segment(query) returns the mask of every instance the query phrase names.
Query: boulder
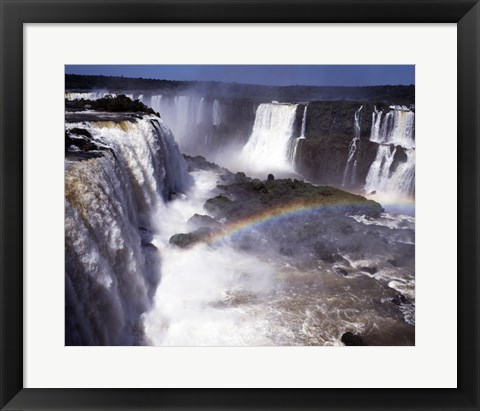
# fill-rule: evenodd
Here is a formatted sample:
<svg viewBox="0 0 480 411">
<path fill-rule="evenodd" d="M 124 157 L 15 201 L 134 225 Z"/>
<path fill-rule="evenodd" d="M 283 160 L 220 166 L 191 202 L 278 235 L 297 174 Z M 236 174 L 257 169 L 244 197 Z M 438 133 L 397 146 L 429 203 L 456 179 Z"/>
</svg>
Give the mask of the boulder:
<svg viewBox="0 0 480 411">
<path fill-rule="evenodd" d="M 168 242 L 171 244 L 181 248 L 188 248 L 199 242 L 207 240 L 212 232 L 211 228 L 203 227 L 189 233 L 181 233 L 173 235 Z"/>
<path fill-rule="evenodd" d="M 353 334 L 352 332 L 347 332 L 343 334 L 341 338 L 341 342 L 346 346 L 368 346 L 360 335 Z"/>
<path fill-rule="evenodd" d="M 194 214 L 188 221 L 188 225 L 196 229 L 203 227 L 206 227 L 214 229 L 218 228 L 221 224 L 217 221 L 211 217 L 206 215 Z"/>
<path fill-rule="evenodd" d="M 411 303 L 403 294 L 399 293 L 400 294 L 396 294 L 390 301 L 396 305 L 400 306 L 401 305 L 407 304 L 411 304 Z"/>
<path fill-rule="evenodd" d="M 215 216 L 224 216 L 227 214 L 234 204 L 234 202 L 226 197 L 221 195 L 220 195 L 206 201 L 204 208 L 207 212 Z"/>
</svg>

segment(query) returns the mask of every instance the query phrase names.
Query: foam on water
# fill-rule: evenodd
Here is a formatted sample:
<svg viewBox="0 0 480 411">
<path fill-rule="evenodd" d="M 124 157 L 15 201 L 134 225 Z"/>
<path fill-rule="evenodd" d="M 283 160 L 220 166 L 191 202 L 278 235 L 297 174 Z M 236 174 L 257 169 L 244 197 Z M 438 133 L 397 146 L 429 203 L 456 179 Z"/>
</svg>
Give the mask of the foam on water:
<svg viewBox="0 0 480 411">
<path fill-rule="evenodd" d="M 220 178 L 213 172 L 200 171 L 192 173 L 196 182 L 195 187 L 187 193 L 187 199 L 174 201 L 164 207 L 161 212 L 162 219 L 160 233 L 153 241 L 162 250 L 162 261 L 161 266 L 162 278 L 155 297 L 154 308 L 144 316 L 144 325 L 147 337 L 152 345 L 173 345 L 180 346 L 203 345 L 213 346 L 230 345 L 271 345 L 271 341 L 263 335 L 266 321 L 260 319 L 254 314 L 255 306 L 231 305 L 232 299 L 264 294 L 270 292 L 272 285 L 271 281 L 274 270 L 272 266 L 256 257 L 246 255 L 226 246 L 219 248 L 212 248 L 206 245 L 201 245 L 185 250 L 168 244 L 169 237 L 176 233 L 189 231 L 187 221 L 193 214 L 204 214 L 203 205 Z"/>
<path fill-rule="evenodd" d="M 363 224 L 368 225 L 375 225 L 387 227 L 393 229 L 415 229 L 415 217 L 410 216 L 406 215 L 387 213 L 382 213 L 380 217 L 374 218 L 368 217 L 365 215 L 351 215 L 350 217 L 356 221 Z"/>
</svg>

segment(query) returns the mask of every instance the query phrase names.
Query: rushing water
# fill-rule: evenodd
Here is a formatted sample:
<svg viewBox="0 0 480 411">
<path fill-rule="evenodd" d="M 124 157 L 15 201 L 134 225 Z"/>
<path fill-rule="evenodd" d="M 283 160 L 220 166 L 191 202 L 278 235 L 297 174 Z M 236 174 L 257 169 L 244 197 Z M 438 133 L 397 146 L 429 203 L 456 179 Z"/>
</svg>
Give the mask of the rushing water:
<svg viewBox="0 0 480 411">
<path fill-rule="evenodd" d="M 291 170 L 292 166 L 288 157 L 288 152 L 294 133 L 294 126 L 296 115 L 297 105 L 291 104 L 268 103 L 259 105 L 257 109 L 255 120 L 252 133 L 248 141 L 244 147 L 241 155 L 250 166 L 251 169 L 260 168 L 264 170 L 273 169 Z"/>
<path fill-rule="evenodd" d="M 414 321 L 414 275 L 411 268 L 397 268 L 388 263 L 390 256 L 372 252 L 344 251 L 342 261 L 334 262 L 317 261 L 315 265 L 304 265 L 303 254 L 289 256 L 264 251 L 275 246 L 262 231 L 249 231 L 239 237 L 225 239 L 212 246 L 201 244 L 184 250 L 167 243 L 170 235 L 191 230 L 188 220 L 195 213 L 204 214 L 203 205 L 220 179 L 219 173 L 212 171 L 198 171 L 193 173 L 196 184 L 187 194 L 188 200 L 178 199 L 166 206 L 161 231 L 154 241 L 162 254 L 162 279 L 156 294 L 153 309 L 144 315 L 144 327 L 149 343 L 155 345 L 190 346 L 341 345 L 340 338 L 345 331 L 370 335 L 372 344 L 409 344 L 414 340 L 410 326 Z M 358 223 L 359 229 L 373 227 L 382 235 L 388 234 L 390 241 L 408 244 L 414 243 L 414 220 L 410 217 L 385 214 L 376 220 L 359 214 L 351 217 L 352 224 Z M 412 303 L 398 307 L 390 301 L 399 289 Z M 238 247 L 244 240 L 260 242 L 258 250 L 245 251 Z M 279 236 L 288 236 L 291 229 L 274 227 Z"/>
<path fill-rule="evenodd" d="M 142 343 L 139 315 L 149 309 L 154 292 L 160 278 L 158 263 L 160 256 L 149 239 L 159 228 L 158 216 L 160 208 L 171 193 L 185 191 L 192 181 L 186 170 L 186 165 L 168 128 L 155 115 L 142 118 L 119 121 L 105 117 L 98 121 L 67 122 L 67 129 L 74 135 L 80 130 L 88 133 L 100 150 L 83 154 L 72 149 L 65 163 L 66 332 L 66 344 L 109 345 Z M 77 139 L 81 139 L 83 134 L 77 134 Z"/>
<path fill-rule="evenodd" d="M 414 126 L 414 112 L 410 111 L 405 107 L 392 106 L 393 110 L 389 111 L 383 117 L 383 112 L 375 109 L 372 115 L 372 127 L 370 140 L 378 144 L 378 148 L 376 157 L 370 168 L 366 178 L 365 189 L 366 194 L 373 193 L 381 200 L 390 201 L 398 199 L 413 197 L 415 188 L 415 149 Z M 395 161 L 398 154 L 401 159 Z"/>
<path fill-rule="evenodd" d="M 349 185 L 355 185 L 356 181 L 357 158 L 355 158 L 357 151 L 357 147 L 360 142 L 360 135 L 361 131 L 360 124 L 360 114 L 363 107 L 362 105 L 354 114 L 354 135 L 352 140 L 349 146 L 349 151 L 346 166 L 344 172 L 342 186 Z"/>
<path fill-rule="evenodd" d="M 175 122 L 179 133 L 187 133 L 187 127 L 208 122 L 213 125 L 221 125 L 221 104 L 200 98 L 153 96 L 150 104 L 158 110 L 164 107 L 163 121 L 156 116 L 137 117 L 102 113 L 90 114 L 67 114 L 66 128 L 73 143 L 68 149 L 65 167 L 66 345 L 129 345 L 140 344 L 188 346 L 339 345 L 342 334 L 348 332 L 361 334 L 373 345 L 414 345 L 415 301 L 415 273 L 414 269 L 415 219 L 410 216 L 385 213 L 375 218 L 364 215 L 318 212 L 290 218 L 260 227 L 251 227 L 211 244 L 201 243 L 185 249 L 170 244 L 171 235 L 189 232 L 197 228 L 189 219 L 195 214 L 208 214 L 203 207 L 206 200 L 216 195 L 217 184 L 223 184 L 228 172 L 222 169 L 194 170 L 191 174 L 165 121 Z M 371 191 L 413 195 L 415 160 L 413 113 L 402 107 L 385 114 L 375 109 L 370 139 L 379 146 L 364 187 Z M 305 137 L 307 104 L 303 109 L 300 137 L 294 127 L 298 105 L 271 103 L 257 106 L 253 131 L 241 154 L 251 166 L 292 170 L 291 142 Z M 354 115 L 354 131 L 345 172 L 348 182 L 353 178 L 360 134 L 360 108 Z M 96 149 L 86 152 L 80 150 L 87 136 Z"/>
<path fill-rule="evenodd" d="M 308 104 L 305 104 L 302 117 L 301 130 L 300 136 L 291 141 L 291 142 L 288 153 L 288 158 L 289 162 L 294 169 L 295 165 L 298 147 L 300 140 L 304 140 L 306 137 L 305 138 L 306 127 L 306 123 Z"/>
</svg>

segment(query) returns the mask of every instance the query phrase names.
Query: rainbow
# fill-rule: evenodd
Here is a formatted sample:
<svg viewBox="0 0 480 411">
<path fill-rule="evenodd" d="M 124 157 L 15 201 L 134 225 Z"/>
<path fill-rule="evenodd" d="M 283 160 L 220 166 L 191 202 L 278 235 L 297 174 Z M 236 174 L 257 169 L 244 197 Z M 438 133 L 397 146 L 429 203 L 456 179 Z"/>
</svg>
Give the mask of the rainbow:
<svg viewBox="0 0 480 411">
<path fill-rule="evenodd" d="M 304 215 L 320 209 L 333 209 L 347 206 L 366 205 L 365 199 L 358 201 L 338 201 L 334 202 L 330 201 L 324 197 L 319 199 L 305 200 L 296 201 L 275 207 L 269 208 L 230 223 L 225 224 L 218 230 L 212 233 L 206 240 L 206 243 L 213 244 L 221 240 L 239 233 L 246 230 L 262 226 L 263 224 L 275 222 L 287 217 L 294 216 Z"/>
</svg>

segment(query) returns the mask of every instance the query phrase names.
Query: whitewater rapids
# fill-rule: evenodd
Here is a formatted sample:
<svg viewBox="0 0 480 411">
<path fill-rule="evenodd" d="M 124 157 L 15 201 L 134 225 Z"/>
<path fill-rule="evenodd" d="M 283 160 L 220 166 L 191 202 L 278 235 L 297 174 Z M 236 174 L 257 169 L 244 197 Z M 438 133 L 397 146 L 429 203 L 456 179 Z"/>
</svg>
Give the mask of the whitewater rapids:
<svg viewBox="0 0 480 411">
<path fill-rule="evenodd" d="M 220 174 L 214 171 L 194 171 L 195 184 L 185 198 L 176 200 L 164 206 L 162 224 L 154 241 L 162 256 L 161 267 L 162 279 L 156 292 L 152 309 L 143 315 L 143 326 L 148 344 L 159 346 L 261 346 L 284 345 L 343 345 L 340 341 L 343 332 L 367 333 L 386 344 L 390 340 L 382 334 L 395 331 L 406 334 L 405 339 L 392 332 L 392 344 L 408 344 L 411 330 L 409 326 L 414 323 L 414 305 L 409 305 L 406 315 L 389 301 L 392 289 L 401 290 L 414 302 L 414 276 L 409 270 L 395 269 L 387 261 L 387 257 L 366 257 L 362 259 L 359 254 L 345 254 L 344 258 L 350 261 L 352 268 L 348 278 L 337 274 L 338 264 L 321 263 L 317 269 L 303 268 L 287 262 L 285 256 L 241 251 L 233 239 L 226 238 L 212 245 L 198 244 L 185 250 L 169 244 L 170 235 L 192 231 L 187 220 L 194 214 L 205 214 L 203 206 L 220 180 Z M 413 218 L 386 215 L 377 219 L 370 219 L 364 216 L 353 216 L 352 220 L 366 225 L 384 226 L 389 230 L 399 230 L 399 241 L 412 241 Z M 372 265 L 378 266 L 378 272 L 371 274 L 361 270 Z M 248 233 L 257 237 L 262 242 L 261 233 Z"/>
</svg>

